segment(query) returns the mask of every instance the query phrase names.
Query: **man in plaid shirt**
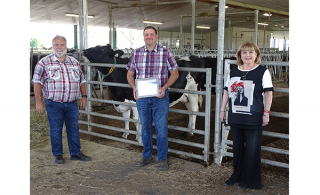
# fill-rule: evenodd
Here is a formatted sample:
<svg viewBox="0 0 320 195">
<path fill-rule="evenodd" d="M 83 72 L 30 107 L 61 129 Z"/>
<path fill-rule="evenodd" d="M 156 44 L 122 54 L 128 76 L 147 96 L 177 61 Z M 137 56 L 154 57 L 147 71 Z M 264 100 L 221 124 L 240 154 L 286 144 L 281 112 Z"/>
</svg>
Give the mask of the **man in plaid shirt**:
<svg viewBox="0 0 320 195">
<path fill-rule="evenodd" d="M 63 120 L 65 122 L 66 128 L 70 155 L 72 160 L 90 161 L 92 159 L 86 156 L 81 153 L 80 148 L 79 128 L 78 123 L 79 111 L 77 105 L 77 98 L 82 95 L 80 106 L 84 109 L 87 104 L 86 88 L 85 83 L 86 81 L 81 66 L 77 60 L 72 57 L 66 55 L 67 51 L 67 41 L 65 37 L 57 35 L 52 41 L 53 53 L 41 59 L 37 64 L 35 68 L 32 82 L 34 85 L 34 92 L 36 100 L 36 109 L 39 114 L 44 113 L 44 107 L 41 96 L 41 91 L 44 98 L 47 112 L 50 129 L 50 137 L 53 155 L 55 156 L 55 164 L 64 164 L 63 154 L 62 135 Z"/>
<path fill-rule="evenodd" d="M 140 162 L 136 162 L 135 166 L 141 167 L 153 162 L 152 153 L 153 148 L 152 127 L 152 118 L 154 122 L 156 131 L 157 149 L 157 153 L 159 164 L 159 170 L 168 170 L 167 156 L 168 150 L 168 122 L 169 100 L 169 94 L 167 89 L 178 79 L 179 75 L 178 70 L 178 66 L 171 51 L 157 44 L 156 41 L 158 37 L 156 28 L 148 25 L 144 30 L 143 34 L 144 36 L 145 46 L 137 49 L 131 57 L 127 67 L 127 78 L 128 82 L 133 89 L 134 97 L 136 100 L 137 107 L 142 126 L 142 137 L 144 149 L 143 156 Z M 159 95 L 155 97 L 137 98 L 136 93 L 135 79 L 134 75 L 136 71 L 136 79 L 154 77 L 158 77 L 160 84 Z M 171 75 L 168 79 L 168 71 L 170 71 Z"/>
</svg>

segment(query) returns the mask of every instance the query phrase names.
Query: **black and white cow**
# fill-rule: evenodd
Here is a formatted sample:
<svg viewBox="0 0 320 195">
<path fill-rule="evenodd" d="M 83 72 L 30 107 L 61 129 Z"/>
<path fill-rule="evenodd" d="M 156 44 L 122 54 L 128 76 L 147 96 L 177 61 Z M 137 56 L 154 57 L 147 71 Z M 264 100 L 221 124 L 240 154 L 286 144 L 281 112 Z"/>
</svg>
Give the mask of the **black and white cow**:
<svg viewBox="0 0 320 195">
<path fill-rule="evenodd" d="M 200 58 L 204 60 L 205 64 L 205 68 L 209 68 L 213 69 L 211 71 L 212 78 L 211 76 L 211 84 L 214 85 L 215 85 L 216 81 L 217 67 L 217 58 L 203 57 L 205 58 Z M 205 85 L 206 81 L 206 77 L 204 77 L 203 80 L 202 84 L 200 87 L 201 89 L 205 89 L 204 83 Z M 236 60 L 236 57 L 232 57 L 230 58 L 224 58 L 223 61 L 223 67 L 224 67 L 225 61 L 225 60 L 229 59 L 234 60 Z M 214 94 L 215 94 L 215 90 L 214 86 L 211 90 L 211 93 Z M 230 68 L 234 65 L 232 64 L 231 63 Z M 224 72 L 224 68 L 223 69 Z"/>
<path fill-rule="evenodd" d="M 129 59 L 125 59 L 119 58 L 124 54 L 121 50 L 114 51 L 109 44 L 105 46 L 98 46 L 94 47 L 84 50 L 82 55 L 88 59 L 91 63 L 128 64 Z M 198 83 L 202 82 L 203 78 L 203 73 L 199 73 L 193 72 L 179 71 L 179 77 L 175 83 L 170 88 L 175 88 L 191 90 L 197 90 L 198 86 L 197 82 Z M 200 97 L 196 94 L 184 94 L 171 92 L 169 93 L 170 103 L 170 107 L 181 101 L 185 103 L 188 110 L 198 112 L 199 108 L 198 103 L 199 99 L 202 100 L 201 95 Z M 111 82 L 128 84 L 126 76 L 127 74 L 127 70 L 123 68 L 114 68 L 112 73 L 108 74 L 111 67 L 100 67 L 96 67 L 105 76 L 105 82 Z M 109 86 L 110 91 L 112 99 L 116 101 L 130 102 L 135 103 L 135 100 L 133 96 L 133 92 L 132 88 Z M 205 64 L 203 60 L 195 56 L 191 56 L 189 57 L 185 57 L 177 61 L 178 67 L 193 67 L 204 68 Z M 114 105 L 117 111 L 123 114 L 123 117 L 129 118 L 131 108 L 133 111 L 133 119 L 139 119 L 138 113 L 136 107 L 125 106 L 121 105 L 117 106 Z M 190 114 L 188 128 L 195 129 L 196 116 Z M 125 122 L 125 129 L 129 130 L 129 122 Z M 126 138 L 130 133 L 124 133 L 122 137 Z M 138 124 L 135 124 L 138 130 Z M 114 56 L 118 53 L 118 57 Z M 138 136 L 135 137 L 138 139 Z"/>
</svg>

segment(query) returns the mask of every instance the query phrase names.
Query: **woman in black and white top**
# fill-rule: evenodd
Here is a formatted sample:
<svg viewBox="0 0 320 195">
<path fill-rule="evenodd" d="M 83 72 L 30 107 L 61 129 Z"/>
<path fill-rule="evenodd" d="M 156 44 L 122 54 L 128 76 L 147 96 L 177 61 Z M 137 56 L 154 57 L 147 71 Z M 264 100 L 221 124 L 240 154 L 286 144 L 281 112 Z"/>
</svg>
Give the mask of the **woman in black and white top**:
<svg viewBox="0 0 320 195">
<path fill-rule="evenodd" d="M 228 123 L 231 127 L 232 138 L 233 142 L 233 167 L 234 171 L 230 178 L 225 183 L 226 186 L 231 186 L 235 183 L 239 183 L 238 187 L 242 189 L 248 188 L 253 189 L 261 189 L 261 150 L 262 126 L 269 124 L 269 117 L 272 100 L 272 95 L 273 87 L 270 73 L 266 67 L 259 65 L 261 62 L 260 55 L 260 51 L 256 44 L 248 41 L 243 43 L 239 48 L 237 52 L 237 65 L 232 68 L 228 74 L 228 78 L 225 85 L 222 103 L 220 113 L 220 118 L 223 123 L 226 119 L 225 107 L 229 101 Z M 242 100 L 237 99 L 240 97 L 239 93 L 244 93 L 247 98 L 247 104 L 239 104 Z"/>
</svg>

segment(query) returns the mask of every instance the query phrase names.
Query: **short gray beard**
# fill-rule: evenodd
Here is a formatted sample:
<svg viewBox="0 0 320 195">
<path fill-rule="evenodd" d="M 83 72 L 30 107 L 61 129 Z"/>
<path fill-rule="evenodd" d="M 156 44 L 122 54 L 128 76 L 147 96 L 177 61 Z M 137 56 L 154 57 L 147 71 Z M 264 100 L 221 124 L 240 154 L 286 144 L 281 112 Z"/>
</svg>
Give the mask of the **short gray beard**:
<svg viewBox="0 0 320 195">
<path fill-rule="evenodd" d="M 67 52 L 67 48 L 62 51 L 64 52 L 60 54 L 55 50 L 53 48 L 53 52 L 54 54 L 57 58 L 61 58 L 65 56 Z"/>
</svg>

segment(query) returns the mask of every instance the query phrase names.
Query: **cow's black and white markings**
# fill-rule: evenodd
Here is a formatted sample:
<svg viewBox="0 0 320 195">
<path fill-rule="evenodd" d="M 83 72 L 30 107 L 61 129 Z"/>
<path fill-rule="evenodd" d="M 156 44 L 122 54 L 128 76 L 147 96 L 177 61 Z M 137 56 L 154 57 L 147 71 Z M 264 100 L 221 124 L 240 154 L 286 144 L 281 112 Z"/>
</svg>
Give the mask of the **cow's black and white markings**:
<svg viewBox="0 0 320 195">
<path fill-rule="evenodd" d="M 105 46 L 98 46 L 84 50 L 83 51 L 83 55 L 92 63 L 106 63 L 127 64 L 130 59 L 124 59 L 120 58 L 124 52 L 120 50 L 114 51 L 109 44 Z M 193 72 L 179 71 L 179 77 L 175 83 L 170 87 L 173 88 L 195 90 L 201 86 L 204 78 L 204 73 Z M 186 106 L 189 111 L 198 112 L 199 108 L 198 103 L 199 99 L 202 100 L 201 95 L 200 97 L 196 94 L 185 94 L 170 92 L 169 94 L 170 102 L 170 106 L 172 106 L 176 103 L 180 101 L 184 102 Z M 117 87 L 113 86 L 109 86 L 110 91 L 112 100 L 118 101 L 131 102 L 135 103 L 135 100 L 133 96 L 133 92 L 132 88 Z M 111 82 L 128 84 L 126 76 L 127 74 L 127 70 L 123 68 L 114 68 L 111 74 L 105 77 L 105 82 Z M 184 57 L 177 61 L 178 67 L 190 67 L 205 68 L 205 61 L 195 56 L 191 56 L 189 57 Z M 138 113 L 136 107 L 122 106 L 115 106 L 117 111 L 123 113 L 123 117 L 130 117 L 130 110 L 133 109 L 133 118 L 139 119 Z M 188 127 L 191 129 L 195 129 L 196 115 L 190 115 Z M 108 74 L 111 67 L 99 67 L 95 67 L 104 75 Z M 129 131 L 129 122 L 125 122 L 125 128 Z M 123 137 L 127 139 L 128 133 L 124 133 Z M 117 53 L 118 57 L 114 57 Z M 136 139 L 139 137 L 137 135 Z M 200 85 L 197 83 L 201 83 Z"/>
</svg>

